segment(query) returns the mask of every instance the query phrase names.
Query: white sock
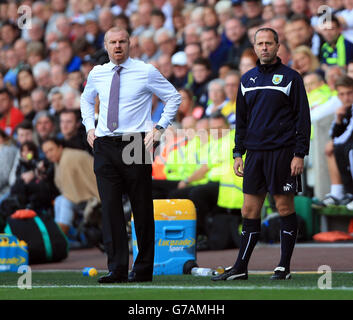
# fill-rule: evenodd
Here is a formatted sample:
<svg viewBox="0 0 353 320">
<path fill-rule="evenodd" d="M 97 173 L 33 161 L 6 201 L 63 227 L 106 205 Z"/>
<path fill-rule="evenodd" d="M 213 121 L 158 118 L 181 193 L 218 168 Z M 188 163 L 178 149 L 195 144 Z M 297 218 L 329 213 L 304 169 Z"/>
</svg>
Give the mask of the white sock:
<svg viewBox="0 0 353 320">
<path fill-rule="evenodd" d="M 331 189 L 330 193 L 331 195 L 339 200 L 341 200 L 344 196 L 344 186 L 341 184 L 333 184 L 332 186 L 331 184 Z"/>
</svg>

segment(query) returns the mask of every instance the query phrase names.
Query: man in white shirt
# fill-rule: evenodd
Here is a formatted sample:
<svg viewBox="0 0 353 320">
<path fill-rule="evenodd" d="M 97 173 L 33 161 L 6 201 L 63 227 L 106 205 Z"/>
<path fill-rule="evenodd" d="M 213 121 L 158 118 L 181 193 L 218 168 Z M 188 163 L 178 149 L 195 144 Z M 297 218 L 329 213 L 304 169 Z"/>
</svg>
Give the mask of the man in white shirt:
<svg viewBox="0 0 353 320">
<path fill-rule="evenodd" d="M 154 223 L 152 193 L 151 163 L 148 152 L 152 150 L 154 142 L 159 140 L 163 130 L 171 123 L 181 102 L 180 94 L 176 90 L 160 73 L 156 68 L 141 61 L 129 58 L 129 36 L 126 30 L 114 27 L 108 30 L 105 35 L 104 44 L 110 58 L 110 62 L 103 65 L 95 66 L 89 74 L 85 88 L 81 98 L 81 111 L 83 120 L 87 133 L 87 141 L 93 147 L 95 172 L 102 204 L 102 219 L 103 239 L 108 259 L 108 265 L 109 273 L 97 280 L 101 283 L 132 282 L 152 281 L 154 256 Z M 125 191 L 129 196 L 133 213 L 138 246 L 138 254 L 134 262 L 132 270 L 128 276 L 129 257 L 128 238 L 122 203 L 122 195 Z M 157 125 L 152 130 L 151 111 L 153 94 L 157 95 L 165 104 L 165 108 Z M 100 103 L 97 127 L 95 129 L 95 102 L 98 94 Z"/>
</svg>

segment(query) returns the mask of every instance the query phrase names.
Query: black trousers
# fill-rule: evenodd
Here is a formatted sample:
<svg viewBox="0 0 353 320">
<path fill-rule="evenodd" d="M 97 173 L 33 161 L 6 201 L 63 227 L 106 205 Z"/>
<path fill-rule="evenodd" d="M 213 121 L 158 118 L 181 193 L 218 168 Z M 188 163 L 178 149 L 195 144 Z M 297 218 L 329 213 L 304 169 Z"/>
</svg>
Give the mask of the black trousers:
<svg viewBox="0 0 353 320">
<path fill-rule="evenodd" d="M 140 275 L 152 275 L 154 259 L 154 238 L 155 234 L 152 192 L 152 169 L 151 162 L 148 158 L 143 141 L 144 133 L 129 135 L 130 140 L 120 137 L 97 137 L 94 142 L 94 171 L 96 175 L 97 183 L 102 205 L 102 225 L 103 239 L 108 261 L 108 270 L 127 276 L 129 264 L 129 258 L 128 235 L 126 229 L 126 223 L 123 208 L 122 197 L 124 193 L 128 194 L 132 209 L 137 240 L 138 253 L 134 263 L 133 270 Z"/>
<path fill-rule="evenodd" d="M 353 141 L 349 139 L 346 143 L 342 144 L 338 144 L 334 145 L 334 153 L 336 161 L 341 177 L 345 190 L 345 192 L 353 194 L 353 183 L 352 176 L 351 167 L 353 164 L 352 162 L 350 153 L 353 148 Z"/>
</svg>

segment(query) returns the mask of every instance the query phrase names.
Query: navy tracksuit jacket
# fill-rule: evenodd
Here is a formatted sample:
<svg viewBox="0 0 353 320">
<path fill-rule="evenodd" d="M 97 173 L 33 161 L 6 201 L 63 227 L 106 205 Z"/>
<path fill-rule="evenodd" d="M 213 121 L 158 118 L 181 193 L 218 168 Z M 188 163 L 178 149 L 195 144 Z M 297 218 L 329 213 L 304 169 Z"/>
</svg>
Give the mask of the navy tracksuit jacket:
<svg viewBox="0 0 353 320">
<path fill-rule="evenodd" d="M 302 157 L 308 154 L 309 150 L 311 126 L 309 105 L 302 78 L 297 72 L 281 63 L 281 61 L 279 58 L 275 64 L 269 64 L 261 65 L 258 60 L 257 66 L 243 75 L 239 86 L 236 104 L 236 129 L 234 153 L 244 154 L 248 150 L 273 150 L 290 146 L 294 146 L 294 153 Z"/>
</svg>

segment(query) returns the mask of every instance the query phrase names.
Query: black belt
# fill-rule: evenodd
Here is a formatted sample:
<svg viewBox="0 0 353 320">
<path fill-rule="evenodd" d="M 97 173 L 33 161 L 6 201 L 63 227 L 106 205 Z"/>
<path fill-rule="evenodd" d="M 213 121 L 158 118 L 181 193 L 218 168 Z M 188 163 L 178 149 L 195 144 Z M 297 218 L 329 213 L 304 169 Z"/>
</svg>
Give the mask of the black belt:
<svg viewBox="0 0 353 320">
<path fill-rule="evenodd" d="M 118 135 L 107 136 L 97 137 L 97 139 L 105 140 L 110 141 L 120 141 L 129 142 L 131 139 L 131 137 L 140 136 L 143 138 L 145 137 L 145 132 L 135 132 L 135 133 L 117 134 Z"/>
</svg>

